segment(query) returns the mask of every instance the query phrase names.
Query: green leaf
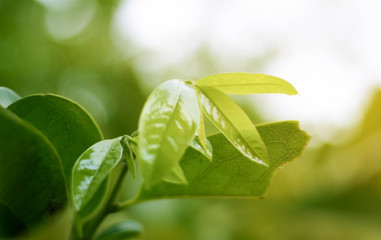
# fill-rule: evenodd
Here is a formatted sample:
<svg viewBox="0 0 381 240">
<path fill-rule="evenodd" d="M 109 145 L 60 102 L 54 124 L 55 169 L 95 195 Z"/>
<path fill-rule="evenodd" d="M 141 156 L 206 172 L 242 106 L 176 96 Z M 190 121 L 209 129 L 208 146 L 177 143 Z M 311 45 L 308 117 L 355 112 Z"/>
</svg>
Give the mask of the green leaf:
<svg viewBox="0 0 381 240">
<path fill-rule="evenodd" d="M 68 206 L 66 209 L 60 212 L 49 221 L 39 225 L 35 227 L 29 232 L 25 234 L 20 236 L 21 237 L 12 238 L 12 240 L 53 240 L 51 239 L 58 240 L 66 240 L 71 239 L 70 237 L 72 228 L 73 220 L 73 211 Z"/>
<path fill-rule="evenodd" d="M 7 229 L 8 233 L 0 232 L 0 236 L 20 231 L 25 228 L 40 222 L 50 216 L 52 216 L 64 206 L 67 200 L 63 173 L 60 166 L 60 160 L 52 145 L 44 135 L 34 127 L 21 119 L 7 109 L 0 108 L 0 150 L 0 200 L 1 204 L 0 211 L 0 229 L 8 225 L 10 220 L 7 216 L 13 213 L 12 220 L 14 224 L 13 229 Z"/>
<path fill-rule="evenodd" d="M 17 215 L 14 211 L 11 206 L 4 202 L 0 199 L 0 238 L 3 237 L 15 235 L 25 231 L 27 227 L 21 218 L 17 216 Z"/>
<path fill-rule="evenodd" d="M 207 86 L 216 88 L 225 93 L 229 94 L 246 95 L 250 94 L 273 93 L 281 93 L 291 95 L 297 94 L 297 92 L 293 86 L 285 80 L 272 76 L 264 74 L 256 73 L 222 73 L 208 76 L 197 81 L 195 85 L 202 86 Z"/>
<path fill-rule="evenodd" d="M 77 213 L 78 217 L 77 221 L 81 221 L 81 223 L 88 221 L 101 210 L 102 206 L 102 202 L 106 201 L 107 197 L 107 193 L 110 182 L 110 177 L 105 178 L 93 196 Z"/>
<path fill-rule="evenodd" d="M 123 150 L 127 166 L 133 178 L 136 179 L 136 167 L 132 150 L 130 145 L 130 141 L 132 141 L 132 138 L 128 136 L 124 136 L 122 142 Z"/>
<path fill-rule="evenodd" d="M 198 89 L 194 84 L 192 85 L 196 93 L 199 107 L 200 115 L 200 122 L 198 127 L 197 132 L 198 139 L 200 142 L 201 147 L 204 149 L 204 152 L 208 152 L 207 139 L 206 140 L 205 126 L 203 114 L 202 109 L 201 100 L 198 98 L 200 98 L 200 94 Z"/>
<path fill-rule="evenodd" d="M 46 95 L 35 95 L 24 98 L 12 104 L 8 108 L 20 117 L 33 125 L 43 133 L 50 141 L 54 146 L 61 158 L 68 188 L 70 187 L 71 172 L 75 162 L 82 153 L 93 144 L 103 139 L 102 135 L 97 125 L 90 115 L 80 106 L 73 101 L 57 95 L 48 94 Z"/>
<path fill-rule="evenodd" d="M 213 148 L 209 140 L 207 139 L 205 139 L 206 145 L 206 151 L 201 145 L 200 140 L 198 136 L 196 136 L 191 142 L 189 145 L 191 147 L 202 154 L 203 155 L 209 160 L 212 161 L 213 155 Z"/>
<path fill-rule="evenodd" d="M 145 186 L 149 187 L 158 182 L 170 173 L 171 169 L 176 165 L 183 155 L 189 143 L 195 134 L 198 125 L 200 120 L 200 113 L 196 95 L 194 89 L 183 82 L 179 80 L 171 80 L 164 83 L 154 90 L 148 99 L 143 109 L 139 122 L 138 155 L 139 165 L 145 182 Z"/>
<path fill-rule="evenodd" d="M 16 93 L 10 89 L 9 89 L 5 87 L 0 87 L 0 106 L 7 108 L 9 105 L 18 100 L 22 98 Z"/>
<path fill-rule="evenodd" d="M 83 153 L 73 167 L 72 180 L 72 195 L 76 209 L 81 209 L 83 205 L 89 202 L 103 182 L 108 176 L 111 171 L 119 162 L 123 156 L 123 149 L 121 143 L 121 137 L 109 140 L 104 140 L 93 145 Z"/>
<path fill-rule="evenodd" d="M 188 183 L 186 179 L 185 175 L 180 165 L 178 164 L 176 164 L 172 169 L 172 170 L 169 175 L 165 176 L 163 179 L 164 181 L 175 184 L 188 184 Z"/>
<path fill-rule="evenodd" d="M 256 198 L 264 195 L 272 177 L 277 168 L 299 157 L 300 157 L 310 138 L 307 133 L 299 129 L 298 122 L 294 121 L 286 121 L 266 124 L 257 126 L 259 132 L 268 147 L 269 159 L 269 167 L 256 164 L 249 160 L 230 144 L 222 134 L 217 134 L 208 138 L 213 145 L 214 153 L 212 162 L 204 161 L 205 157 L 201 154 L 191 148 L 189 148 L 180 163 L 188 180 L 189 185 L 177 185 L 163 182 L 150 189 L 142 189 L 136 199 L 136 203 L 154 199 L 173 198 L 216 197 L 245 198 Z"/>
<path fill-rule="evenodd" d="M 119 240 L 128 239 L 140 235 L 143 229 L 143 228 L 140 223 L 135 221 L 130 220 L 127 220 L 120 222 L 110 226 L 101 232 L 95 239 L 96 240 Z"/>
<path fill-rule="evenodd" d="M 266 147 L 261 138 L 256 128 L 248 117 L 238 105 L 229 97 L 220 91 L 214 88 L 203 86 L 199 86 L 199 98 L 203 107 L 203 112 L 211 121 L 240 152 L 251 160 L 260 164 L 265 165 L 267 164 L 267 152 Z"/>
</svg>

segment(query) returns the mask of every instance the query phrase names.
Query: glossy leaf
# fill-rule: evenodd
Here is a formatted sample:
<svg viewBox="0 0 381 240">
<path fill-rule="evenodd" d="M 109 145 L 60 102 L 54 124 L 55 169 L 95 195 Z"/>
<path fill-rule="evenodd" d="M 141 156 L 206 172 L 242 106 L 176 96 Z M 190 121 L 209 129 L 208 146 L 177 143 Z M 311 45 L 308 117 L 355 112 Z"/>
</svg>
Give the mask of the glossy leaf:
<svg viewBox="0 0 381 240">
<path fill-rule="evenodd" d="M 185 175 L 180 165 L 178 164 L 176 164 L 172 169 L 172 170 L 169 175 L 165 176 L 163 179 L 164 181 L 175 184 L 188 184 L 188 183 L 186 179 Z"/>
<path fill-rule="evenodd" d="M 62 160 L 63 168 L 65 175 L 67 181 L 70 181 L 72 168 L 75 162 L 82 153 L 93 144 L 103 139 L 102 135 L 97 125 L 90 115 L 80 106 L 73 101 L 57 95 L 48 94 L 46 95 L 35 95 L 24 98 L 12 104 L 8 108 L 20 117 L 33 125 L 43 133 L 50 141 L 54 146 Z M 71 187 L 67 182 L 68 188 Z"/>
<path fill-rule="evenodd" d="M 117 240 L 128 239 L 140 235 L 143 229 L 143 228 L 140 223 L 135 221 L 130 220 L 127 220 L 120 222 L 110 226 L 101 232 L 95 239 L 96 240 Z"/>
<path fill-rule="evenodd" d="M 170 173 L 171 169 L 176 165 L 183 155 L 189 143 L 195 134 L 198 125 L 200 120 L 200 114 L 196 95 L 194 89 L 183 82 L 179 80 L 171 80 L 164 83 L 154 90 L 148 99 L 143 109 L 139 122 L 138 155 L 139 165 L 145 182 L 145 186 L 149 187 L 158 182 Z"/>
<path fill-rule="evenodd" d="M 251 160 L 260 164 L 265 165 L 267 164 L 267 152 L 266 147 L 261 138 L 256 128 L 248 117 L 238 105 L 230 98 L 219 90 L 209 87 L 201 86 L 199 93 L 199 98 L 203 107 L 203 112 L 211 121 L 240 152 Z"/>
<path fill-rule="evenodd" d="M 225 93 L 229 94 L 246 95 L 250 94 L 273 93 L 281 93 L 291 95 L 297 94 L 297 92 L 293 86 L 285 80 L 272 76 L 264 74 L 256 73 L 222 73 L 208 76 L 197 81 L 195 85 L 201 86 L 205 86 L 212 87 L 216 88 Z"/>
<path fill-rule="evenodd" d="M 76 220 L 82 223 L 88 221 L 101 210 L 102 206 L 102 203 L 106 201 L 107 197 L 107 192 L 109 187 L 110 181 L 110 176 L 103 180 L 103 181 L 92 197 L 77 213 L 78 219 Z"/>
<path fill-rule="evenodd" d="M 12 90 L 5 87 L 0 87 L 0 106 L 4 107 L 2 108 L 7 108 L 9 105 L 18 100 L 22 98 L 16 93 Z"/>
<path fill-rule="evenodd" d="M 132 150 L 130 144 L 131 138 L 128 136 L 124 136 L 122 142 L 123 150 L 125 158 L 126 163 L 129 171 L 134 179 L 136 179 L 136 167 Z"/>
<path fill-rule="evenodd" d="M 13 229 L 7 229 L 8 233 L 0 232 L 0 236 L 16 233 L 20 233 L 23 228 L 32 226 L 53 215 L 63 207 L 67 201 L 65 185 L 62 171 L 60 167 L 60 160 L 52 145 L 44 135 L 34 127 L 21 119 L 9 110 L 0 108 L 0 145 L 0 200 L 1 204 L 0 211 L 0 226 L 8 226 L 10 221 L 14 222 Z M 12 221 L 9 217 L 10 212 L 14 214 Z"/>
<path fill-rule="evenodd" d="M 213 148 L 209 140 L 207 139 L 205 139 L 206 145 L 206 151 L 201 145 L 200 140 L 198 136 L 196 136 L 191 142 L 189 145 L 191 147 L 202 154 L 203 155 L 209 160 L 212 161 L 213 155 Z"/>
<path fill-rule="evenodd" d="M 82 225 L 82 239 L 93 239 L 94 234 L 94 230 L 96 229 L 100 222 L 104 221 L 104 211 L 109 211 L 110 207 L 110 201 L 114 192 L 115 188 L 119 184 L 121 175 L 126 169 L 124 164 L 118 164 L 110 173 L 108 179 L 109 181 L 107 190 L 105 194 L 104 200 L 100 202 L 95 212 L 88 218 L 86 220 Z M 85 207 L 91 203 L 92 199 Z M 97 196 L 94 195 L 93 199 Z"/>
<path fill-rule="evenodd" d="M 137 198 L 136 203 L 154 199 L 169 198 L 222 197 L 239 198 L 256 198 L 265 195 L 266 190 L 275 171 L 281 166 L 299 157 L 300 157 L 310 138 L 307 133 L 299 129 L 298 122 L 294 121 L 288 121 L 284 122 L 280 122 L 258 125 L 257 128 L 268 148 L 269 158 L 269 167 L 256 164 L 246 158 L 236 149 L 232 146 L 222 134 L 213 135 L 208 138 L 214 147 L 214 154 L 212 162 L 206 160 L 204 156 L 191 148 L 189 148 L 180 163 L 188 180 L 189 185 L 179 185 L 162 182 L 151 189 L 142 189 Z"/>
<path fill-rule="evenodd" d="M 200 122 L 197 131 L 198 140 L 200 141 L 200 144 L 204 151 L 204 152 L 208 152 L 207 139 L 206 140 L 205 126 L 203 114 L 202 109 L 201 100 L 199 99 L 200 97 L 199 89 L 193 83 L 193 87 L 196 92 L 198 103 L 200 111 Z"/>
<path fill-rule="evenodd" d="M 91 199 L 102 183 L 108 176 L 111 171 L 119 162 L 123 156 L 123 150 L 120 137 L 109 140 L 104 140 L 93 145 L 81 155 L 73 167 L 72 180 L 72 195 L 76 209 L 79 209 Z"/>
</svg>

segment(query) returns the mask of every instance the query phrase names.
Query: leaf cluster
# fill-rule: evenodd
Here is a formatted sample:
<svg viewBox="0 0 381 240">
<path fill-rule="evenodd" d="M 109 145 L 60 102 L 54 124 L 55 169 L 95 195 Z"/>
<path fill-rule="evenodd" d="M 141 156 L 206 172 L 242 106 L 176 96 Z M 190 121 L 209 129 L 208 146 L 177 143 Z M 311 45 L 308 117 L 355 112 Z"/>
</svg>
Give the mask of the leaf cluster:
<svg viewBox="0 0 381 240">
<path fill-rule="evenodd" d="M 99 226 L 107 215 L 144 201 L 165 198 L 220 197 L 255 198 L 264 195 L 274 171 L 281 165 L 299 157 L 309 140 L 309 136 L 298 127 L 298 123 L 294 121 L 279 122 L 255 126 L 240 107 L 226 94 L 239 94 L 282 93 L 292 95 L 297 93 L 291 84 L 281 79 L 264 74 L 226 73 L 208 76 L 197 81 L 170 80 L 157 87 L 148 98 L 143 108 L 136 133 L 105 140 L 97 124 L 83 108 L 69 99 L 51 94 L 20 97 L 10 89 L 0 87 L 0 165 L 0 237 L 13 237 L 21 232 L 27 233 L 26 239 L 34 239 L 37 235 L 41 239 L 57 225 L 33 234 L 34 227 L 41 222 L 61 222 L 60 227 L 77 239 L 116 239 L 136 236 L 142 229 L 141 224 L 127 219 L 99 232 Z M 129 172 L 140 187 L 133 198 L 120 200 L 117 195 L 123 190 L 122 181 Z M 220 130 L 219 134 L 206 137 L 204 122 L 206 117 Z"/>
</svg>

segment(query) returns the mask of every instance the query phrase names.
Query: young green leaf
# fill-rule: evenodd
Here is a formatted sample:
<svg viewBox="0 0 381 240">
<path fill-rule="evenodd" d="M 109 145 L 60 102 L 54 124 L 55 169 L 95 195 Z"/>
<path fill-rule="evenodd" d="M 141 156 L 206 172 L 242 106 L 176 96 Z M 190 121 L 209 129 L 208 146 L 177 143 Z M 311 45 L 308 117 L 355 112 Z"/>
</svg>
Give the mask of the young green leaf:
<svg viewBox="0 0 381 240">
<path fill-rule="evenodd" d="M 135 221 L 129 220 L 124 220 L 126 221 L 119 222 L 113 225 L 112 225 L 104 230 L 97 236 L 96 236 L 95 240 L 116 240 L 127 239 L 138 236 L 142 232 L 143 228 L 140 223 Z"/>
<path fill-rule="evenodd" d="M 196 85 L 200 86 L 204 86 L 213 87 L 225 93 L 229 94 L 246 95 L 250 94 L 273 93 L 281 93 L 291 95 L 297 94 L 297 92 L 293 86 L 285 80 L 272 76 L 264 74 L 256 73 L 222 73 L 208 76 L 197 81 Z"/>
<path fill-rule="evenodd" d="M 109 140 L 104 140 L 95 144 L 85 151 L 79 158 L 73 167 L 72 180 L 72 195 L 76 209 L 80 209 L 88 202 L 89 202 L 100 186 L 105 178 L 107 178 L 112 169 L 119 163 L 123 156 L 123 148 L 120 142 L 121 141 L 121 137 Z"/>
<path fill-rule="evenodd" d="M 188 184 L 184 173 L 183 170 L 179 164 L 176 164 L 172 169 L 172 170 L 169 175 L 166 176 L 162 179 L 166 182 L 176 184 Z"/>
<path fill-rule="evenodd" d="M 50 141 L 54 146 L 58 153 L 61 159 L 68 187 L 70 189 L 70 184 L 72 169 L 75 162 L 81 154 L 93 144 L 103 139 L 102 134 L 98 126 L 91 116 L 80 106 L 74 102 L 66 98 L 56 95 L 49 94 L 45 95 L 33 95 L 22 99 L 9 106 L 8 109 L 17 114 L 18 116 L 31 124 L 41 131 Z"/>
<path fill-rule="evenodd" d="M 197 127 L 200 121 L 200 113 L 196 95 L 194 89 L 182 81 L 178 80 L 170 80 L 157 87 L 149 97 L 143 109 L 139 122 L 139 128 L 138 149 L 137 153 L 140 168 L 145 182 L 145 186 L 149 187 L 158 182 L 168 175 L 173 167 L 178 163 L 196 132 Z"/>
<path fill-rule="evenodd" d="M 257 126 L 258 130 L 267 146 L 269 155 L 268 167 L 256 164 L 246 158 L 236 149 L 227 140 L 222 134 L 217 134 L 208 138 L 214 147 L 213 162 L 206 161 L 204 156 L 191 148 L 189 148 L 180 163 L 188 180 L 189 185 L 179 185 L 162 182 L 154 186 L 150 189 L 142 189 L 136 199 L 135 203 L 156 199 L 167 198 L 187 198 L 208 197 L 212 198 L 219 197 L 242 198 L 257 198 L 265 195 L 267 188 L 274 173 L 281 166 L 295 159 L 300 157 L 310 138 L 310 136 L 299 128 L 297 121 L 287 121 L 283 122 L 271 123 Z"/>
<path fill-rule="evenodd" d="M 191 147 L 202 154 L 203 155 L 210 161 L 212 161 L 213 155 L 213 148 L 209 140 L 207 139 L 205 139 L 206 145 L 206 150 L 201 146 L 199 137 L 198 136 L 194 136 L 196 137 L 190 142 L 189 146 Z"/>
<path fill-rule="evenodd" d="M 200 94 L 198 89 L 194 84 L 192 85 L 196 93 L 199 107 L 200 111 L 200 122 L 197 131 L 198 140 L 200 141 L 200 144 L 204 151 L 204 152 L 208 152 L 207 140 L 205 130 L 205 126 L 204 119 L 203 115 L 201 102 L 199 98 Z"/>
<path fill-rule="evenodd" d="M 18 117 L 10 111 L 0 107 L 0 144 L 0 233 L 0 238 L 5 235 L 16 233 L 20 233 L 25 226 L 28 228 L 52 216 L 64 207 L 67 201 L 63 173 L 60 167 L 60 160 L 53 146 L 41 132 L 31 125 Z M 10 220 L 14 224 L 11 229 L 2 229 L 2 226 L 9 226 Z M 10 213 L 14 214 L 13 218 L 8 218 Z M 6 230 L 5 234 L 2 230 Z"/>
<path fill-rule="evenodd" d="M 251 160 L 260 164 L 265 165 L 267 164 L 267 152 L 266 147 L 261 138 L 256 128 L 240 107 L 229 97 L 220 91 L 214 88 L 203 86 L 199 86 L 199 98 L 203 107 L 203 112 L 211 121 L 240 152 Z"/>
<path fill-rule="evenodd" d="M 0 87 L 0 106 L 4 107 L 2 108 L 7 108 L 8 106 L 14 102 L 15 102 L 22 98 L 16 93 L 12 90 L 5 87 Z"/>
<path fill-rule="evenodd" d="M 123 151 L 124 153 L 126 163 L 129 171 L 134 179 L 136 178 L 136 167 L 132 150 L 130 145 L 130 141 L 132 141 L 131 137 L 127 136 L 124 136 L 121 142 L 123 147 Z"/>
</svg>

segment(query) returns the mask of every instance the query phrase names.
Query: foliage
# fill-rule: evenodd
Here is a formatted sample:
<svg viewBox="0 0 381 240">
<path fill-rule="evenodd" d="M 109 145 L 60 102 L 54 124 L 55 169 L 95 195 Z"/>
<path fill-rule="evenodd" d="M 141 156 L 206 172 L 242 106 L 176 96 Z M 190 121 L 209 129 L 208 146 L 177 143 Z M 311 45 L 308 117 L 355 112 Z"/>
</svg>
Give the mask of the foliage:
<svg viewBox="0 0 381 240">
<path fill-rule="evenodd" d="M 229 73 L 214 75 L 195 81 L 170 80 L 157 87 L 148 98 L 141 115 L 136 133 L 103 141 L 102 134 L 92 117 L 81 107 L 72 101 L 57 95 L 34 95 L 19 99 L 11 90 L 3 88 L 0 92 L 0 131 L 1 137 L 0 154 L 2 167 L 0 171 L 0 237 L 14 237 L 23 232 L 25 240 L 45 235 L 48 239 L 56 224 L 34 233 L 36 224 L 45 222 L 62 223 L 62 231 L 67 232 L 72 221 L 72 238 L 77 239 L 108 239 L 129 238 L 137 235 L 142 229 L 140 224 L 126 219 L 98 232 L 99 227 L 106 216 L 147 200 L 167 198 L 222 197 L 250 199 L 264 196 L 274 171 L 280 166 L 300 156 L 310 137 L 293 121 L 271 123 L 255 126 L 237 104 L 225 94 L 279 93 L 296 94 L 295 90 L 287 81 L 263 74 Z M 118 194 L 124 191 L 122 183 L 127 173 L 131 173 L 133 184 L 140 184 L 139 189 L 132 198 L 117 201 Z M 205 115 L 222 133 L 206 137 L 204 126 Z"/>
</svg>

